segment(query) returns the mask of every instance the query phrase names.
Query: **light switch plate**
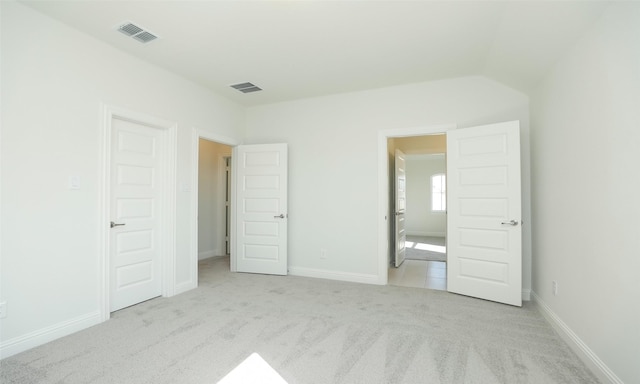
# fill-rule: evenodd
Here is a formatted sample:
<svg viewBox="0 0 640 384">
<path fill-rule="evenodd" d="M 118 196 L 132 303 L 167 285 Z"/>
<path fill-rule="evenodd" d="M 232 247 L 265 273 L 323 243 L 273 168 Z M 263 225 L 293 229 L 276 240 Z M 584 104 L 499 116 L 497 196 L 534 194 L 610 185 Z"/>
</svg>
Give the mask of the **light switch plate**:
<svg viewBox="0 0 640 384">
<path fill-rule="evenodd" d="M 71 176 L 69 177 L 69 181 L 68 188 L 71 189 L 80 189 L 81 185 L 80 176 Z"/>
</svg>

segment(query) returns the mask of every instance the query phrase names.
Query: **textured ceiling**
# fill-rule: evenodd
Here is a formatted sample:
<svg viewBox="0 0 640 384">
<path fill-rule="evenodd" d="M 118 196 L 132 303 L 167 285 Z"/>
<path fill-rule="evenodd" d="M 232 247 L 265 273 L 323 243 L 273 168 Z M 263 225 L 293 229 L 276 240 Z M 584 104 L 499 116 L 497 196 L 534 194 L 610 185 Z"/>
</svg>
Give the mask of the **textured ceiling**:
<svg viewBox="0 0 640 384">
<path fill-rule="evenodd" d="M 309 97 L 470 75 L 484 75 L 526 93 L 540 80 L 566 50 L 570 48 L 599 16 L 610 2 L 524 1 L 496 2 L 470 1 L 129 1 L 49 1 L 21 1 L 21 2 L 130 54 L 162 67 L 209 88 L 223 96 L 248 106 Z M 134 22 L 161 37 L 143 45 L 115 30 L 124 21 Z M 261 87 L 264 91 L 244 94 L 228 86 L 249 81 Z"/>
</svg>

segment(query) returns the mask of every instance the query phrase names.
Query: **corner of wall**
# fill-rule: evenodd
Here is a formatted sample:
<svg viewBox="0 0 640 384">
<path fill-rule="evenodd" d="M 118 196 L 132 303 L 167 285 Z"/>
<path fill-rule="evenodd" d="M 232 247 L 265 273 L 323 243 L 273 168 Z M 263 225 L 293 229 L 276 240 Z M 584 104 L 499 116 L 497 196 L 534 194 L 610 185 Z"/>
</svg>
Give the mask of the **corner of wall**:
<svg viewBox="0 0 640 384">
<path fill-rule="evenodd" d="M 589 348 L 580 338 L 543 300 L 539 295 L 532 291 L 533 302 L 537 305 L 541 313 L 557 332 L 561 337 L 579 357 L 603 383 L 620 384 L 624 384 L 622 380 L 596 355 L 594 351 Z"/>
</svg>

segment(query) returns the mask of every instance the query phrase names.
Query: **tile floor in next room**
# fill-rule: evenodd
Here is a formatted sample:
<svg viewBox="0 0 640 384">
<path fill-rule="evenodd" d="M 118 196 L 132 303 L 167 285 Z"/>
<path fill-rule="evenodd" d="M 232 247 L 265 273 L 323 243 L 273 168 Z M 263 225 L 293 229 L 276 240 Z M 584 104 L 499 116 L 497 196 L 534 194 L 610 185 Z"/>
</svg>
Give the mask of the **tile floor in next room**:
<svg viewBox="0 0 640 384">
<path fill-rule="evenodd" d="M 389 285 L 443 290 L 447 290 L 447 278 L 446 262 L 438 261 L 433 261 L 413 260 L 405 259 L 403 263 L 397 268 L 393 267 L 389 267 L 388 282 Z"/>
</svg>

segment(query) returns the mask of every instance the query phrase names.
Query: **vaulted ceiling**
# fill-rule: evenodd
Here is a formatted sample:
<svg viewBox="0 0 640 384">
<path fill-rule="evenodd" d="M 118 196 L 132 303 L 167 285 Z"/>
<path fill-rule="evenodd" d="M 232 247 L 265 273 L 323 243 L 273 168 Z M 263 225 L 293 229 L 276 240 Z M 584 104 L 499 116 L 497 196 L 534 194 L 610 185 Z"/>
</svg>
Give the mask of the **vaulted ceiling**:
<svg viewBox="0 0 640 384">
<path fill-rule="evenodd" d="M 48 1 L 21 1 L 21 2 L 117 48 L 189 79 L 241 104 L 248 106 L 330 94 L 472 75 L 486 76 L 525 93 L 530 91 L 566 50 L 570 49 L 602 13 L 610 2 L 524 1 L 202 1 Z M 151 42 L 141 43 L 117 31 L 124 22 L 131 22 L 159 36 Z M 264 91 L 243 94 L 229 85 L 251 81 Z"/>
</svg>

